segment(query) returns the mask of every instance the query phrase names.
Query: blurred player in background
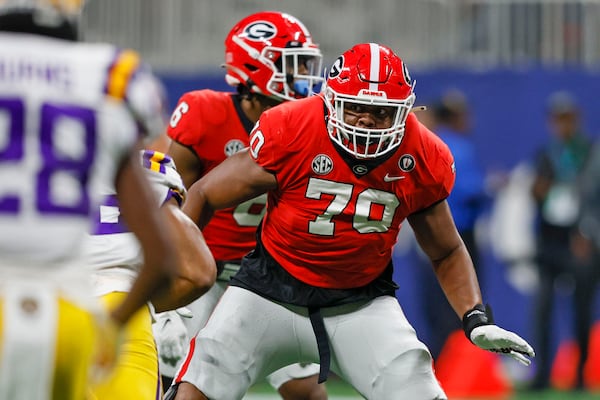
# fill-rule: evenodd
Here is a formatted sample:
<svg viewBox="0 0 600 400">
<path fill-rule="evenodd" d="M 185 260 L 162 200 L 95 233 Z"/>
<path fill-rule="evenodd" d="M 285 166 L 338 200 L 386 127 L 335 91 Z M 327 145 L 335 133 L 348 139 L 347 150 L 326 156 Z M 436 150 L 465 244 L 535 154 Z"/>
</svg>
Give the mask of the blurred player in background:
<svg viewBox="0 0 600 400">
<path fill-rule="evenodd" d="M 590 299 L 590 262 L 573 252 L 570 239 L 578 226 L 578 217 L 581 201 L 578 189 L 593 143 L 581 124 L 580 107 L 569 92 L 557 91 L 549 96 L 547 104 L 548 132 L 549 138 L 536 152 L 534 162 L 534 177 L 530 193 L 536 205 L 536 263 L 539 280 L 539 285 L 534 301 L 534 337 L 538 354 L 536 374 L 531 384 L 531 389 L 544 390 L 550 386 L 551 369 L 554 353 L 551 340 L 554 334 L 552 326 L 555 304 L 555 292 L 561 278 L 568 277 L 574 286 L 573 308 L 574 314 L 574 331 L 577 341 L 584 340 L 585 344 L 579 343 L 582 350 L 586 351 L 591 323 L 591 313 L 587 312 Z M 579 364 L 577 377 L 579 388 L 583 383 L 581 373 L 584 365 Z"/>
<path fill-rule="evenodd" d="M 174 271 L 175 250 L 171 243 L 171 226 L 159 214 L 150 188 L 141 169 L 137 152 L 140 139 L 146 134 L 157 134 L 164 126 L 164 112 L 155 78 L 133 51 L 122 51 L 109 44 L 77 43 L 77 24 L 82 1 L 0 0 L 0 352 L 0 398 L 15 400 L 84 399 L 91 367 L 96 361 L 106 368 L 114 359 L 118 330 L 153 296 L 170 284 Z M 83 268 L 82 241 L 90 227 L 90 215 L 98 209 L 102 188 L 115 187 L 124 220 L 140 241 L 146 261 L 126 297 L 116 304 L 108 317 L 92 294 L 89 271 Z M 96 346 L 96 339 L 103 340 L 102 346 Z"/>
<path fill-rule="evenodd" d="M 196 90 L 184 94 L 173 112 L 167 133 L 172 140 L 168 153 L 174 160 L 187 188 L 228 157 L 248 146 L 249 133 L 263 112 L 283 102 L 304 98 L 320 90 L 322 82 L 321 69 L 322 55 L 305 26 L 290 14 L 266 11 L 253 14 L 244 18 L 233 27 L 225 40 L 225 57 L 226 81 L 237 89 L 237 93 Z M 238 270 L 241 258 L 254 248 L 256 229 L 264 213 L 266 196 L 262 195 L 235 207 L 218 211 L 203 231 L 208 245 L 217 261 L 219 272 L 217 284 L 204 296 L 191 306 L 193 315 L 191 331 L 193 336 L 205 323 L 225 289 L 231 276 Z M 317 385 L 318 366 L 296 364 L 283 369 L 268 377 L 270 384 L 277 389 L 284 399 L 323 399 L 327 397 L 323 385 Z M 240 336 L 247 333 L 240 330 Z"/>
<path fill-rule="evenodd" d="M 453 159 L 448 147 L 410 113 L 414 102 L 413 83 L 403 62 L 390 48 L 373 43 L 358 44 L 341 55 L 332 65 L 323 94 L 280 105 L 264 112 L 251 134 L 249 148 L 228 158 L 190 188 L 183 210 L 203 228 L 216 210 L 234 205 L 267 192 L 267 210 L 258 232 L 256 249 L 245 257 L 207 323 L 192 342 L 184 364 L 165 398 L 181 400 L 199 399 L 241 399 L 253 383 L 282 366 L 301 361 L 321 363 L 320 381 L 326 379 L 329 367 L 367 399 L 446 399 L 433 373 L 431 355 L 405 317 L 394 293 L 398 286 L 392 281 L 392 250 L 404 218 L 408 220 L 421 247 L 429 257 L 441 286 L 458 316 L 462 317 L 465 334 L 478 347 L 507 354 L 528 365 L 534 350 L 520 337 L 493 324 L 490 312 L 484 307 L 472 261 L 455 227 L 447 201 L 455 179 Z"/>
<path fill-rule="evenodd" d="M 162 324 L 162 334 L 171 333 L 177 323 L 181 324 L 183 336 L 164 338 L 160 345 L 178 346 L 184 349 L 187 345 L 187 336 L 176 311 L 169 311 L 186 305 L 206 292 L 214 283 L 216 276 L 216 267 L 212 256 L 198 228 L 179 208 L 184 199 L 185 189 L 173 162 L 168 156 L 156 151 L 145 150 L 140 153 L 140 160 L 155 196 L 155 208 L 161 207 L 165 219 L 172 223 L 173 242 L 177 245 L 177 273 L 173 284 L 161 295 L 152 299 L 152 304 L 159 314 L 155 315 L 158 324 Z M 98 211 L 95 229 L 86 242 L 85 253 L 91 265 L 95 293 L 110 308 L 122 301 L 143 264 L 143 259 L 137 239 L 127 228 L 119 217 L 119 207 L 114 192 L 110 189 L 105 192 L 106 196 Z M 123 398 L 140 400 L 161 398 L 162 392 L 159 376 L 157 351 L 152 330 L 152 316 L 149 308 L 145 307 L 137 312 L 126 325 L 117 365 L 108 379 L 93 387 L 93 397 L 100 400 Z M 162 352 L 168 361 L 169 348 L 164 348 Z"/>
<path fill-rule="evenodd" d="M 575 325 L 574 332 L 579 348 L 580 357 L 577 368 L 576 388 L 583 389 L 586 383 L 586 369 L 592 370 L 593 363 L 588 361 L 591 357 L 590 349 L 592 348 L 590 339 L 592 326 L 594 322 L 594 301 L 598 284 L 600 280 L 600 143 L 597 138 L 590 151 L 587 162 L 580 176 L 578 192 L 581 206 L 576 229 L 572 234 L 571 243 L 573 254 L 580 259 L 579 270 L 574 273 L 579 274 L 578 285 L 574 293 L 574 303 L 578 308 L 575 312 Z"/>
</svg>

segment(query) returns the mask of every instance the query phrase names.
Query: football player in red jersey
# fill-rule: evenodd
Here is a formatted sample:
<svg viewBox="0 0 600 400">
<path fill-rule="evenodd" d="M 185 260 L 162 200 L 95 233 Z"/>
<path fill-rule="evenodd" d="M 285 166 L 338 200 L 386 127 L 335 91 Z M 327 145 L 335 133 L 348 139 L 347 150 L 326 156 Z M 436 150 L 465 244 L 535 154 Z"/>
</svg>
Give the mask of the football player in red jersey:
<svg viewBox="0 0 600 400">
<path fill-rule="evenodd" d="M 167 133 L 172 140 L 168 152 L 175 162 L 187 188 L 228 157 L 249 145 L 249 134 L 262 112 L 282 102 L 302 98 L 319 91 L 323 81 L 321 66 L 322 55 L 317 45 L 312 40 L 311 34 L 301 22 L 289 14 L 268 11 L 253 14 L 244 18 L 233 27 L 225 40 L 225 55 L 226 81 L 237 88 L 237 93 L 208 90 L 197 90 L 186 93 L 181 97 L 172 115 Z M 216 212 L 212 221 L 204 229 L 203 234 L 218 264 L 220 272 L 217 284 L 203 297 L 190 305 L 193 317 L 188 324 L 193 337 L 205 323 L 228 284 L 230 276 L 236 272 L 243 257 L 255 247 L 256 229 L 265 211 L 266 194 L 237 206 Z M 328 398 L 323 384 L 318 386 L 317 377 L 319 366 L 315 364 L 295 364 L 269 375 L 266 380 L 287 400 L 298 399 L 320 400 Z"/>
<path fill-rule="evenodd" d="M 490 310 L 484 306 L 472 261 L 456 229 L 447 201 L 455 180 L 454 162 L 448 147 L 410 113 L 414 102 L 414 85 L 402 60 L 388 47 L 373 43 L 358 44 L 341 55 L 331 67 L 323 94 L 281 105 L 265 112 L 251 133 L 249 149 L 227 159 L 191 187 L 183 210 L 203 228 L 215 210 L 234 205 L 267 192 L 267 212 L 258 231 L 256 249 L 245 257 L 205 327 L 197 335 L 176 380 L 180 385 L 174 399 L 241 399 L 248 388 L 258 379 L 284 365 L 299 361 L 320 362 L 322 381 L 330 368 L 368 399 L 443 399 L 447 398 L 433 374 L 431 355 L 405 317 L 395 295 L 396 285 L 392 280 L 392 250 L 402 222 L 407 220 L 431 263 L 450 304 L 462 320 L 466 336 L 477 346 L 490 351 L 506 353 L 527 366 L 534 355 L 532 347 L 518 335 L 494 325 Z"/>
</svg>

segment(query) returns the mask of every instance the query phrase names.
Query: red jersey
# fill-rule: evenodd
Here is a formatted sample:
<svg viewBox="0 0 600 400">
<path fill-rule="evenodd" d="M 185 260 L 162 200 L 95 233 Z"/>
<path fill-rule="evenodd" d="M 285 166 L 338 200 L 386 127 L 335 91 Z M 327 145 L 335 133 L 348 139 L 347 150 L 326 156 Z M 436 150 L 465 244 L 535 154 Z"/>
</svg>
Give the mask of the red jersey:
<svg viewBox="0 0 600 400">
<path fill-rule="evenodd" d="M 390 261 L 402 221 L 411 214 L 424 209 L 446 198 L 452 189 L 455 177 L 453 158 L 447 146 L 412 115 L 407 118 L 405 134 L 401 145 L 384 161 L 363 161 L 349 157 L 330 140 L 326 126 L 324 100 L 319 95 L 309 98 L 283 104 L 264 112 L 250 137 L 250 153 L 257 163 L 277 176 L 278 188 L 270 192 L 261 237 L 265 247 L 276 261 L 295 278 L 313 286 L 338 289 L 361 287 L 371 282 L 382 273 Z"/>
<path fill-rule="evenodd" d="M 253 125 L 238 107 L 235 94 L 208 90 L 199 90 L 186 93 L 181 97 L 171 120 L 167 133 L 170 138 L 194 151 L 202 165 L 202 175 L 206 174 L 229 156 L 248 146 L 249 133 Z M 228 261 L 239 260 L 255 247 L 255 231 L 265 211 L 266 196 L 261 196 L 253 200 L 243 203 L 236 207 L 216 211 L 210 222 L 202 231 L 208 245 L 217 261 Z"/>
</svg>

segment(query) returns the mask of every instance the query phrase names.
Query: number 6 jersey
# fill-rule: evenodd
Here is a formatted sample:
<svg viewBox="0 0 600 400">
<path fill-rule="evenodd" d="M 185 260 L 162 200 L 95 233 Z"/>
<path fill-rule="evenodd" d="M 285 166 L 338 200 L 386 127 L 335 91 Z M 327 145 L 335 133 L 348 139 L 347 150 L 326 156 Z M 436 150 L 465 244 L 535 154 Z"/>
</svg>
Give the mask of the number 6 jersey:
<svg viewBox="0 0 600 400">
<path fill-rule="evenodd" d="M 202 163 L 202 176 L 207 173 L 231 155 L 248 146 L 248 137 L 253 125 L 240 109 L 239 96 L 231 93 L 208 90 L 196 90 L 184 94 L 172 114 L 167 133 L 173 140 L 192 150 Z M 256 229 L 265 211 L 266 196 L 260 196 L 235 207 L 216 211 L 211 220 L 203 230 L 203 235 L 216 261 L 237 261 L 254 248 Z"/>
<path fill-rule="evenodd" d="M 117 168 L 139 138 L 140 126 L 147 132 L 158 135 L 164 127 L 163 91 L 155 77 L 141 64 L 137 52 L 122 51 L 109 44 L 78 43 L 36 35 L 16 34 L 1 32 L 0 40 L 0 265 L 49 265 L 67 262 L 77 255 L 80 241 L 90 229 L 89 214 L 96 208 L 102 188 L 113 186 Z"/>
</svg>

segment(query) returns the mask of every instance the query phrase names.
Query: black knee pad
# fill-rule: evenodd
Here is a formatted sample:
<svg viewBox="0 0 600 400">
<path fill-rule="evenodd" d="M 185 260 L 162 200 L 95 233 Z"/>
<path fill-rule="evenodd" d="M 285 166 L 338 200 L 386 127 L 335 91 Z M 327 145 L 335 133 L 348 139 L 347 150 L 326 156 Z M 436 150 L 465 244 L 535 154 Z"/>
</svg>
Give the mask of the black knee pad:
<svg viewBox="0 0 600 400">
<path fill-rule="evenodd" d="M 163 400 L 174 400 L 177 393 L 177 388 L 178 390 L 179 383 L 177 383 L 173 385 L 168 389 L 163 398 Z"/>
</svg>

